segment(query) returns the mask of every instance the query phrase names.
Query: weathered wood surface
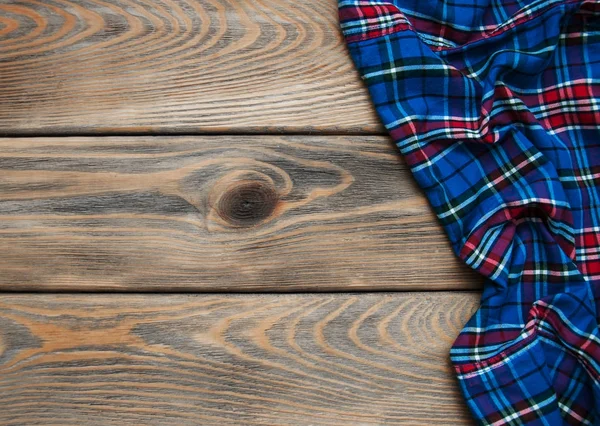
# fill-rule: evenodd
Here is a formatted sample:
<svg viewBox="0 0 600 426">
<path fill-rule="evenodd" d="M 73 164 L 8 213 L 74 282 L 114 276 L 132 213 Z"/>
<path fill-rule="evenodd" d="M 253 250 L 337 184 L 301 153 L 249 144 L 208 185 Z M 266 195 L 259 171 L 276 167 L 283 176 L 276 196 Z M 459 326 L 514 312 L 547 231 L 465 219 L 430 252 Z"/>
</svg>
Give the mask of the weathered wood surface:
<svg viewBox="0 0 600 426">
<path fill-rule="evenodd" d="M 336 0 L 173 0 L 151 1 L 112 0 L 74 0 L 22 1 L 0 0 L 0 134 L 55 134 L 223 132 L 270 132 L 274 131 L 315 132 L 382 132 L 359 77 L 353 67 L 339 31 Z"/>
<path fill-rule="evenodd" d="M 295 291 L 303 290 L 462 289 L 479 288 L 481 280 L 455 258 L 446 237 L 390 140 L 383 137 L 292 137 L 207 136 L 203 137 L 35 138 L 0 139 L 0 289 L 8 290 Z"/>
<path fill-rule="evenodd" d="M 124 295 L 120 297 L 97 295 L 4 295 L 0 297 L 0 424 L 13 424 L 255 424 L 276 425 L 469 424 L 469 418 L 449 366 L 448 351 L 453 340 L 476 307 L 478 293 L 444 293 L 277 295 Z"/>
</svg>

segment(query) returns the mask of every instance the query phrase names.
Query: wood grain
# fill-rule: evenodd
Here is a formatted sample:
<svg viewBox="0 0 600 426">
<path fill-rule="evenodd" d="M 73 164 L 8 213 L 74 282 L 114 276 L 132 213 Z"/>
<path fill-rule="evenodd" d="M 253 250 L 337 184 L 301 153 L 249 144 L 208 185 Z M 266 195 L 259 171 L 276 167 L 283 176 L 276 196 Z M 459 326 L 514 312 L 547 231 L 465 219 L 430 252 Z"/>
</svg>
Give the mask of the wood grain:
<svg viewBox="0 0 600 426">
<path fill-rule="evenodd" d="M 3 425 L 68 424 L 239 424 L 284 425 L 471 424 L 448 361 L 448 351 L 452 341 L 477 306 L 478 293 L 446 293 L 394 294 L 246 295 L 125 295 L 121 297 L 98 295 L 1 295 L 0 300 L 0 421 Z"/>
<path fill-rule="evenodd" d="M 214 291 L 267 291 L 476 289 L 482 281 L 456 259 L 443 232 L 396 150 L 385 137 L 291 137 L 208 136 L 204 137 L 34 138 L 0 139 L 0 290 Z"/>
<path fill-rule="evenodd" d="M 337 0 L 162 0 L 158 1 L 138 0 L 0 0 L 0 134 L 50 134 L 244 132 L 383 132 L 368 99 L 367 92 L 353 66 L 338 29 Z"/>
</svg>

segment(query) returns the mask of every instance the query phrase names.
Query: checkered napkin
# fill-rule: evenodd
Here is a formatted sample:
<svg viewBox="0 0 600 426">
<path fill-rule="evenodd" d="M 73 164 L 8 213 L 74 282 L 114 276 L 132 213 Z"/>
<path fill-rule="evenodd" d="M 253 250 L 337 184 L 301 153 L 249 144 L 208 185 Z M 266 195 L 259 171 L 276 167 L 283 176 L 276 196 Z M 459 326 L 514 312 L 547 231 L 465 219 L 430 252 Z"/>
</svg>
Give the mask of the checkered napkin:
<svg viewBox="0 0 600 426">
<path fill-rule="evenodd" d="M 450 354 L 466 402 L 478 422 L 485 425 L 595 425 L 600 424 L 600 125 L 600 2 L 587 0 L 391 0 L 387 2 L 368 0 L 339 0 L 340 24 L 355 64 L 366 84 L 379 116 L 396 143 L 446 231 L 459 258 L 486 277 L 481 306 L 456 339 Z"/>
</svg>

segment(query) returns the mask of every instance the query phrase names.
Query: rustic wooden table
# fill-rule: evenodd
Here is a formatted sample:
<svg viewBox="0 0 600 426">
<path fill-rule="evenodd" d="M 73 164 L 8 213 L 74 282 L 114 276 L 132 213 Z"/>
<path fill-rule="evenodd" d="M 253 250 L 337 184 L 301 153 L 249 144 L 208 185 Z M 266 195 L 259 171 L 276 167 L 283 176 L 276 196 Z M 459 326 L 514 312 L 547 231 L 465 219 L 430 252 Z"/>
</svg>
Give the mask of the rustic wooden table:
<svg viewBox="0 0 600 426">
<path fill-rule="evenodd" d="M 454 258 L 443 232 L 374 113 L 366 91 L 351 62 L 338 30 L 336 0 L 0 0 L 0 349 L 0 424 L 466 424 L 470 421 L 449 366 L 448 351 L 453 339 L 477 306 L 481 281 Z"/>
</svg>

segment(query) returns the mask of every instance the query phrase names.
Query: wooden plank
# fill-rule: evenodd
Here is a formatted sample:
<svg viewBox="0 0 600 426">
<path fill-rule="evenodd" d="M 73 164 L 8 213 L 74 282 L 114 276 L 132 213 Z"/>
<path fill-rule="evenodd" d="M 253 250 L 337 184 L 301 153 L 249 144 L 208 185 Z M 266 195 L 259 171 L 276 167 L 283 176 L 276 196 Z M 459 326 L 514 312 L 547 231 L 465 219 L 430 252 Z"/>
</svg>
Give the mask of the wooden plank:
<svg viewBox="0 0 600 426">
<path fill-rule="evenodd" d="M 478 289 L 482 281 L 456 259 L 443 232 L 406 167 L 387 137 L 279 137 L 217 136 L 209 137 L 30 138 L 0 139 L 0 290 L 246 291 L 282 291 L 372 289 Z"/>
<path fill-rule="evenodd" d="M 467 424 L 471 423 L 449 365 L 448 350 L 454 338 L 477 306 L 478 293 L 439 293 L 268 295 L 125 295 L 118 297 L 99 295 L 0 295 L 0 334 L 2 341 L 0 360 L 0 420 L 1 424 L 245 424 L 284 425 Z"/>
<path fill-rule="evenodd" d="M 368 99 L 367 92 L 354 69 L 338 28 L 337 0 L 272 0 L 250 1 L 209 0 L 113 1 L 94 0 L 0 1 L 0 133 L 5 134 L 189 133 L 194 132 L 383 132 Z"/>
</svg>

